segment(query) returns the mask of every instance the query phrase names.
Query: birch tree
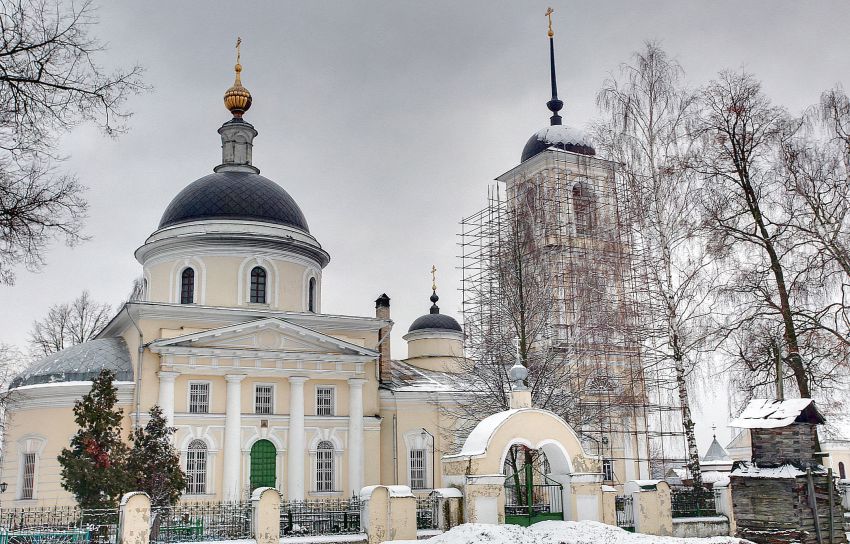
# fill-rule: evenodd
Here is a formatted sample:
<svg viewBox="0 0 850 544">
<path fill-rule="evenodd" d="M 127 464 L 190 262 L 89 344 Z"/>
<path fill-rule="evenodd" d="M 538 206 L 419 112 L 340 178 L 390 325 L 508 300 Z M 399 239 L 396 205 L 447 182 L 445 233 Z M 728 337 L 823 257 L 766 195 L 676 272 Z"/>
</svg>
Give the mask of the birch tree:
<svg viewBox="0 0 850 544">
<path fill-rule="evenodd" d="M 688 376 L 698 361 L 705 340 L 704 325 L 706 314 L 711 311 L 711 275 L 706 273 L 710 264 L 698 235 L 698 201 L 696 197 L 700 179 L 694 172 L 684 167 L 696 146 L 689 127 L 696 109 L 696 95 L 682 84 L 682 68 L 655 43 L 647 42 L 642 50 L 634 54 L 631 63 L 622 65 L 618 75 L 606 81 L 597 96 L 597 102 L 606 117 L 595 126 L 599 142 L 609 159 L 621 163 L 620 175 L 625 176 L 629 188 L 635 239 L 641 258 L 635 260 L 638 277 L 646 278 L 645 292 L 637 293 L 647 311 L 641 317 L 649 339 L 644 346 L 653 365 L 672 366 L 680 405 L 682 424 L 687 444 L 687 465 L 697 490 L 703 487 L 688 386 Z"/>
<path fill-rule="evenodd" d="M 30 344 L 34 357 L 43 357 L 71 346 L 85 342 L 95 337 L 112 318 L 112 309 L 110 305 L 93 300 L 88 291 L 84 292 L 71 303 L 62 303 L 51 306 L 44 318 L 34 322 L 30 335 Z"/>
</svg>

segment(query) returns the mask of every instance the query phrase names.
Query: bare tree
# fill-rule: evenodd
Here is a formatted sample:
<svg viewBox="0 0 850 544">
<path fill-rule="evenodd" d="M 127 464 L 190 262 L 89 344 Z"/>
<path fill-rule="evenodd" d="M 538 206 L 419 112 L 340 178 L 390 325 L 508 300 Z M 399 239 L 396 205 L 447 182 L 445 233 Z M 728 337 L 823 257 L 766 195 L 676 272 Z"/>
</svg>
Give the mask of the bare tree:
<svg viewBox="0 0 850 544">
<path fill-rule="evenodd" d="M 83 122 L 95 122 L 108 136 L 123 132 L 129 113 L 123 108 L 127 97 L 144 89 L 139 66 L 108 72 L 96 62 L 105 46 L 90 34 L 97 21 L 92 3 L 88 1 L 77 3 L 60 0 L 4 0 L 0 5 L 0 283 L 14 283 L 14 267 L 22 264 L 32 271 L 44 265 L 44 252 L 49 241 L 62 236 L 70 245 L 83 240 L 81 230 L 86 211 L 86 202 L 82 195 L 84 188 L 73 176 L 57 172 L 54 163 L 63 159 L 55 153 L 57 138 Z"/>
<path fill-rule="evenodd" d="M 606 116 L 596 127 L 597 139 L 609 158 L 621 164 L 620 175 L 625 176 L 630 189 L 635 241 L 642 258 L 633 260 L 641 269 L 638 275 L 647 279 L 638 295 L 643 302 L 642 328 L 646 331 L 644 348 L 653 365 L 672 366 L 681 410 L 682 423 L 687 443 L 688 465 L 696 489 L 702 488 L 699 456 L 690 405 L 687 378 L 699 359 L 705 340 L 705 317 L 711 310 L 711 263 L 706 254 L 704 242 L 698 236 L 699 218 L 697 193 L 701 179 L 685 166 L 697 146 L 690 127 L 697 99 L 695 92 L 685 88 L 681 80 L 683 70 L 656 43 L 647 42 L 643 50 L 634 54 L 632 63 L 622 65 L 618 76 L 605 81 L 596 101 Z"/>
<path fill-rule="evenodd" d="M 30 335 L 30 343 L 33 355 L 41 357 L 46 356 L 71 346 L 85 342 L 95 337 L 110 320 L 112 310 L 110 305 L 93 301 L 88 291 L 84 291 L 81 295 L 70 303 L 64 303 L 51 306 L 47 314 L 42 320 L 34 322 Z"/>
<path fill-rule="evenodd" d="M 701 193 L 706 219 L 704 225 L 711 240 L 709 247 L 715 257 L 731 263 L 734 272 L 725 277 L 722 291 L 728 304 L 728 310 L 723 328 L 727 337 L 744 334 L 738 343 L 763 347 L 755 352 L 764 360 L 774 361 L 778 349 L 784 368 L 790 369 L 794 386 L 801 397 L 811 397 L 813 380 L 829 375 L 817 366 L 818 358 L 803 357 L 805 342 L 797 315 L 806 308 L 807 296 L 812 288 L 805 273 L 809 265 L 803 243 L 793 237 L 788 227 L 789 217 L 781 202 L 787 197 L 782 178 L 776 167 L 777 151 L 785 139 L 796 132 L 799 125 L 781 108 L 774 106 L 761 90 L 761 85 L 752 75 L 742 72 L 724 71 L 703 90 L 703 108 L 699 122 L 703 142 L 701 155 L 693 157 L 690 165 L 706 177 L 706 190 Z M 769 372 L 776 365 L 754 365 L 753 349 L 741 349 L 737 355 L 745 370 Z"/>
</svg>

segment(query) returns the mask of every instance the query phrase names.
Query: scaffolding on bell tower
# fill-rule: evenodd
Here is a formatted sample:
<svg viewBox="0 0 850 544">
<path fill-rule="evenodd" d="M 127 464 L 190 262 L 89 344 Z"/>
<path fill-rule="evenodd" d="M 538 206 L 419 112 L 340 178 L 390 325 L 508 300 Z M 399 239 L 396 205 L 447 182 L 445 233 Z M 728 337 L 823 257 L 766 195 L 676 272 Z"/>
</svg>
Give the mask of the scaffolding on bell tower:
<svg viewBox="0 0 850 544">
<path fill-rule="evenodd" d="M 673 370 L 663 355 L 666 330 L 655 330 L 657 311 L 647 293 L 652 256 L 645 250 L 635 222 L 625 178 L 617 175 L 617 164 L 590 156 L 550 148 L 501 176 L 488 191 L 486 207 L 461 220 L 459 239 L 462 279 L 464 329 L 467 337 L 466 354 L 472 362 L 487 356 L 484 338 L 491 331 L 511 335 L 511 316 L 506 316 L 504 274 L 505 245 L 511 243 L 511 228 L 523 224 L 533 242 L 523 258 L 539 259 L 542 278 L 538 278 L 533 288 L 545 291 L 545 340 L 556 355 L 569 394 L 551 409 L 569 422 L 581 438 L 587 452 L 607 459 L 606 480 L 614 484 L 637 478 L 662 477 L 669 468 L 681 466 L 685 457 L 684 436 Z"/>
</svg>

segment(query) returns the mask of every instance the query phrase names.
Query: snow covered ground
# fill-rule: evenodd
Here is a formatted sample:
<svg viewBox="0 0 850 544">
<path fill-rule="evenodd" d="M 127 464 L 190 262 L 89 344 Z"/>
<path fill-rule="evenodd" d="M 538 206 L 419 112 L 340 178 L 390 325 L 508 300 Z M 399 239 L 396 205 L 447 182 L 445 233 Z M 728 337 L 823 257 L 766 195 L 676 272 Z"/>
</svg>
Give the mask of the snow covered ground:
<svg viewBox="0 0 850 544">
<path fill-rule="evenodd" d="M 622 529 L 597 522 L 588 521 L 576 522 L 546 521 L 535 524 L 528 528 L 510 525 L 463 524 L 447 532 L 422 542 L 430 544 L 612 544 L 737 544 L 750 542 L 732 537 L 686 538 L 663 537 L 630 533 Z M 418 541 L 393 541 L 393 544 L 416 544 Z"/>
</svg>

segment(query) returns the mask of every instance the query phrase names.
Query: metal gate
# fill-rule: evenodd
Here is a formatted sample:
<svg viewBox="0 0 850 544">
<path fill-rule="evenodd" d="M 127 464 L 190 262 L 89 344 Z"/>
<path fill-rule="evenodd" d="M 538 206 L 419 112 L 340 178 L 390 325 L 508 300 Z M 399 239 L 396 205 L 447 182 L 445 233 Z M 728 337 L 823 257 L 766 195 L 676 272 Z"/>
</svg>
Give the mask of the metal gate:
<svg viewBox="0 0 850 544">
<path fill-rule="evenodd" d="M 505 523 L 527 526 L 540 521 L 549 520 L 564 520 L 562 498 L 563 486 L 535 469 L 532 463 L 525 463 L 522 470 L 518 473 L 507 476 L 505 482 Z"/>
<path fill-rule="evenodd" d="M 633 496 L 628 495 L 626 496 L 617 496 L 615 499 L 615 506 L 617 526 L 633 533 L 635 529 L 633 502 Z"/>
</svg>

